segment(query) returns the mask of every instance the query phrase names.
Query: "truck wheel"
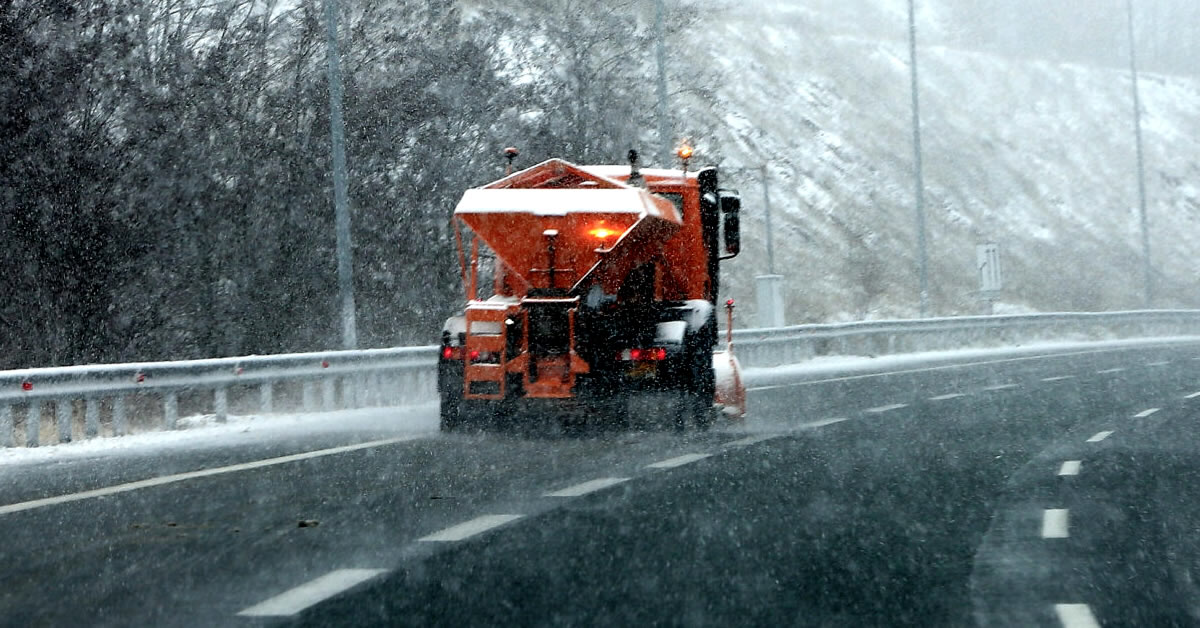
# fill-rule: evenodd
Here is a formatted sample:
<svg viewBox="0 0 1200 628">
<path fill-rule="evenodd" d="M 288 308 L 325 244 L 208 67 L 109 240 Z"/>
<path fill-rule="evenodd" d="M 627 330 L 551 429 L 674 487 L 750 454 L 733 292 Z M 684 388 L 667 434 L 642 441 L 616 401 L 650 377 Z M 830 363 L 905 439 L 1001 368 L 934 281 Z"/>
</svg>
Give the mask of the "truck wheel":
<svg viewBox="0 0 1200 628">
<path fill-rule="evenodd" d="M 679 396 L 678 410 L 675 415 L 676 419 L 675 426 L 678 431 L 686 430 L 692 423 L 699 431 L 707 431 L 712 425 L 711 405 L 705 401 L 704 397 L 697 393 L 688 391 L 682 391 Z"/>
<path fill-rule="evenodd" d="M 454 397 L 443 395 L 440 401 L 439 409 L 440 425 L 441 432 L 451 432 L 456 431 L 461 427 L 460 400 Z"/>
<path fill-rule="evenodd" d="M 696 425 L 700 431 L 706 431 L 710 429 L 714 421 L 714 410 L 711 404 L 702 395 L 696 394 L 688 394 L 692 408 L 692 415 Z"/>
</svg>

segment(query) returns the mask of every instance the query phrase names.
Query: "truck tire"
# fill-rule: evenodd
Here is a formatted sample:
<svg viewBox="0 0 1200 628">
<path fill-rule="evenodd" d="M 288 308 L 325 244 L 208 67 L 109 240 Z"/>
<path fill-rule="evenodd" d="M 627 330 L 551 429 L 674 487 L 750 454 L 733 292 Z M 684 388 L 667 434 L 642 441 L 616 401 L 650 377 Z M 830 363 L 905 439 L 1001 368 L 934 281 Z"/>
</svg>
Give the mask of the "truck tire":
<svg viewBox="0 0 1200 628">
<path fill-rule="evenodd" d="M 445 432 L 452 432 L 457 431 L 461 427 L 460 406 L 459 398 L 448 395 L 442 395 L 439 406 L 440 431 Z"/>
</svg>

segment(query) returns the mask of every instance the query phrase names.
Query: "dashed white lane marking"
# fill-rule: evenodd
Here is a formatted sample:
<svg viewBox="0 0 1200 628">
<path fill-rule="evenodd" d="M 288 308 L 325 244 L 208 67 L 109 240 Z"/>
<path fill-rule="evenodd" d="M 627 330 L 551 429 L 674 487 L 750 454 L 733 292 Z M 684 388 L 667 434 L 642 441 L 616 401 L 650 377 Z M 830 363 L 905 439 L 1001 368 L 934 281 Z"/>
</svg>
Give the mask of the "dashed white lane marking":
<svg viewBox="0 0 1200 628">
<path fill-rule="evenodd" d="M 241 611 L 238 616 L 263 617 L 273 617 L 292 616 L 311 606 L 386 572 L 382 569 L 339 569 Z"/>
<path fill-rule="evenodd" d="M 1069 538 L 1068 525 L 1068 521 L 1069 511 L 1066 509 L 1044 509 L 1042 528 L 1042 538 Z"/>
<path fill-rule="evenodd" d="M 751 436 L 725 443 L 724 447 L 741 447 L 755 444 L 780 437 L 783 434 L 759 434 L 761 435 Z"/>
<path fill-rule="evenodd" d="M 898 403 L 872 408 L 865 410 L 866 413 L 874 413 L 874 414 L 886 412 L 893 410 L 905 408 L 909 404 Z"/>
<path fill-rule="evenodd" d="M 1064 628 L 1099 628 L 1099 624 L 1087 604 L 1055 604 L 1055 610 L 1057 615 Z"/>
<path fill-rule="evenodd" d="M 1003 384 L 999 385 L 996 385 L 985 387 L 981 390 L 986 391 L 997 391 L 1018 388 L 1020 384 Z"/>
<path fill-rule="evenodd" d="M 1145 410 L 1134 415 L 1134 418 L 1144 418 L 1149 416 L 1161 410 L 1158 408 L 1150 408 Z"/>
<path fill-rule="evenodd" d="M 1043 378 L 1041 381 L 1046 382 L 1050 382 L 1061 381 L 1076 378 L 1072 375 L 1066 375 L 1064 376 L 1056 376 Z"/>
<path fill-rule="evenodd" d="M 850 420 L 847 418 L 827 418 L 825 419 L 803 424 L 799 427 L 804 428 L 816 428 L 834 424 Z"/>
<path fill-rule="evenodd" d="M 1127 370 L 1123 367 L 1117 367 L 1109 369 L 1097 371 L 1097 374 L 1106 374 L 1120 372 Z"/>
<path fill-rule="evenodd" d="M 484 515 L 424 537 L 417 540 L 420 542 L 451 542 L 460 541 L 519 519 L 524 515 L 503 514 L 505 515 Z"/>
<path fill-rule="evenodd" d="M 627 481 L 631 478 L 599 478 L 556 491 L 544 493 L 545 497 L 577 497 L 622 483 Z"/>
<path fill-rule="evenodd" d="M 1072 460 L 1063 462 L 1058 473 L 1059 476 L 1075 476 L 1080 473 L 1081 465 L 1081 461 L 1077 460 Z"/>
<path fill-rule="evenodd" d="M 76 493 L 0 506 L 0 515 L 110 495 L 216 475 L 249 470 L 376 447 L 418 439 L 419 435 L 411 435 L 302 453 L 238 464 L 158 477 Z"/>
<path fill-rule="evenodd" d="M 929 398 L 929 401 L 940 401 L 953 399 L 958 398 L 966 396 L 961 393 L 950 393 Z"/>
<path fill-rule="evenodd" d="M 1156 362 L 1149 363 L 1145 366 L 1154 367 L 1163 366 L 1171 364 L 1170 363 L 1170 361 L 1160 361 Z"/>
<path fill-rule="evenodd" d="M 1185 396 L 1186 399 L 1191 399 L 1195 398 L 1200 397 L 1200 391 L 1198 391 Z"/>
<path fill-rule="evenodd" d="M 672 468 L 685 465 L 709 457 L 711 454 L 704 454 L 694 453 L 680 456 L 647 465 L 647 468 L 661 469 Z"/>
<path fill-rule="evenodd" d="M 1099 442 L 1104 440 L 1110 436 L 1114 431 L 1101 431 L 1091 437 L 1092 438 L 1087 439 L 1087 442 Z"/>
</svg>

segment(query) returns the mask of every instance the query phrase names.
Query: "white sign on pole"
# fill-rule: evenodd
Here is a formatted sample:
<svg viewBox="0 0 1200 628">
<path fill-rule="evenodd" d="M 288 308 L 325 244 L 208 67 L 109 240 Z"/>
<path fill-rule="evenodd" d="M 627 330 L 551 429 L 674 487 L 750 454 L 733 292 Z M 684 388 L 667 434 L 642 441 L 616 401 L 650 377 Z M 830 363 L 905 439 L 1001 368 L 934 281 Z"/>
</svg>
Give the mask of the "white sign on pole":
<svg viewBox="0 0 1200 628">
<path fill-rule="evenodd" d="M 1000 260 L 999 247 L 997 243 L 990 242 L 977 245 L 977 267 L 980 279 L 980 291 L 985 293 L 1001 291 L 1003 285 L 1002 270 Z"/>
</svg>

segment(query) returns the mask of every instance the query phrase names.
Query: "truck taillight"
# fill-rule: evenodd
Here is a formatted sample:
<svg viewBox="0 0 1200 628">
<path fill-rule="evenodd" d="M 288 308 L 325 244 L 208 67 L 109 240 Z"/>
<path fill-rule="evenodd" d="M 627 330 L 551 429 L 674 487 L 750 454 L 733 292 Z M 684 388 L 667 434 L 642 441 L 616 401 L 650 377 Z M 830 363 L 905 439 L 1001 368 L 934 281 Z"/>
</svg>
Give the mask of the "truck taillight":
<svg viewBox="0 0 1200 628">
<path fill-rule="evenodd" d="M 447 346 L 442 349 L 442 358 L 448 360 L 453 358 L 454 351 L 452 347 Z"/>
<path fill-rule="evenodd" d="M 666 359 L 667 355 L 666 348 L 659 348 L 637 349 L 629 349 L 625 350 L 618 356 L 621 361 L 661 361 Z"/>
<path fill-rule="evenodd" d="M 472 350 L 469 354 L 470 361 L 473 363 L 494 364 L 498 364 L 500 361 L 500 354 L 488 351 Z"/>
</svg>

